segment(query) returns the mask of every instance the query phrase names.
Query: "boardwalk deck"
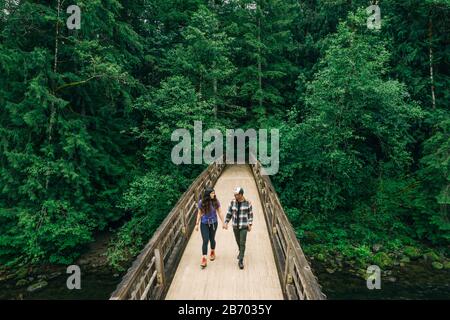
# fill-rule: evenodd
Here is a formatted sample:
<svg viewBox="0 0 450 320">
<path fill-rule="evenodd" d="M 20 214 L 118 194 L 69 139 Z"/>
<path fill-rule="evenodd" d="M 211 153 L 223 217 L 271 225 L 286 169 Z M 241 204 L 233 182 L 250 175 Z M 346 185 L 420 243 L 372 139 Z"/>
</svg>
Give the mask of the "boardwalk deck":
<svg viewBox="0 0 450 320">
<path fill-rule="evenodd" d="M 244 259 L 245 267 L 243 271 L 238 268 L 236 256 L 238 252 L 231 226 L 226 230 L 222 229 L 220 222 L 216 237 L 217 244 L 216 251 L 217 257 L 215 261 L 208 261 L 207 269 L 201 270 L 200 266 L 201 250 L 201 237 L 200 232 L 193 232 L 186 247 L 166 297 L 169 300 L 187 299 L 196 300 L 234 300 L 243 299 L 248 300 L 275 299 L 283 299 L 282 291 L 268 232 L 261 205 L 256 184 L 251 171 L 247 165 L 235 165 L 227 167 L 218 180 L 215 186 L 216 194 L 222 205 L 222 211 L 225 215 L 229 203 L 233 197 L 233 189 L 238 186 L 244 187 L 245 192 L 244 196 L 252 202 L 254 214 L 254 225 L 252 231 L 248 234 L 246 254 Z"/>
</svg>

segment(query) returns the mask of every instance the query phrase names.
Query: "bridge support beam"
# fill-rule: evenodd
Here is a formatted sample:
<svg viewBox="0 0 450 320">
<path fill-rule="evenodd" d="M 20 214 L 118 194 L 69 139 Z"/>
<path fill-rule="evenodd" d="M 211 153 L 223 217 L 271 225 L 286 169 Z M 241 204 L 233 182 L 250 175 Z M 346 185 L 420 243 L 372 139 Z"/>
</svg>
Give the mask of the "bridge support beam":
<svg viewBox="0 0 450 320">
<path fill-rule="evenodd" d="M 155 263 L 156 261 L 157 278 L 158 284 L 160 286 L 161 290 L 164 290 L 165 282 L 164 263 L 164 259 L 161 251 L 160 248 L 156 248 L 154 252 L 156 260 Z"/>
</svg>

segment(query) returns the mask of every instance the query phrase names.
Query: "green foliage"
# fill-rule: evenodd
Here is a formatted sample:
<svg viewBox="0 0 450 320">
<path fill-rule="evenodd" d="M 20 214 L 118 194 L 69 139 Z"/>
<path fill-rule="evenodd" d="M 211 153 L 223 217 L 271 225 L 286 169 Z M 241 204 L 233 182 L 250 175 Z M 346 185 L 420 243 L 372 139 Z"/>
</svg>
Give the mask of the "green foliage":
<svg viewBox="0 0 450 320">
<path fill-rule="evenodd" d="M 296 204 L 308 212 L 335 216 L 336 210 L 344 212 L 349 209 L 354 201 L 368 196 L 375 188 L 376 177 L 382 175 L 382 169 L 388 164 L 391 168 L 387 174 L 391 175 L 411 162 L 406 146 L 411 141 L 409 131 L 411 123 L 421 115 L 421 110 L 407 99 L 407 93 L 403 85 L 393 80 L 385 80 L 383 76 L 388 55 L 384 48 L 375 37 L 365 31 L 357 32 L 351 29 L 345 22 L 339 26 L 337 34 L 330 39 L 329 48 L 314 81 L 309 84 L 306 99 L 308 111 L 305 121 L 299 124 L 293 123 L 283 127 L 285 144 L 294 148 L 287 147 L 282 150 L 280 163 L 284 163 L 280 177 L 281 183 L 288 184 L 298 200 Z M 351 23 L 357 23 L 361 20 L 351 16 Z M 296 141 L 303 141 L 300 146 Z"/>
<path fill-rule="evenodd" d="M 418 235 L 435 243 L 450 243 L 450 137 L 450 113 L 446 110 L 441 110 L 434 113 L 433 117 L 429 121 L 435 124 L 433 128 L 433 134 L 423 143 L 423 151 L 424 155 L 421 160 L 421 166 L 417 173 L 418 178 L 420 182 L 420 192 L 415 202 L 417 212 L 413 217 Z"/>
<path fill-rule="evenodd" d="M 433 246 L 442 257 L 449 253 L 450 229 L 449 162 L 450 138 L 448 44 L 447 19 L 450 8 L 448 0 L 386 0 L 381 3 L 382 30 L 369 30 L 366 25 L 368 1 L 345 1 L 241 0 L 226 1 L 186 0 L 81 0 L 77 2 L 82 11 L 82 29 L 69 31 L 65 26 L 65 7 L 57 8 L 58 1 L 24 1 L 0 1 L 0 263 L 10 265 L 25 262 L 72 263 L 100 230 L 116 229 L 108 254 L 111 264 L 122 269 L 143 247 L 179 197 L 205 166 L 176 166 L 171 162 L 172 132 L 180 128 L 191 130 L 195 120 L 203 121 L 203 128 L 279 128 L 281 133 L 280 172 L 272 177 L 284 207 L 307 255 L 319 255 L 324 262 L 336 256 L 360 263 L 376 261 L 387 265 L 404 246 L 425 253 L 424 245 Z M 382 246 L 381 253 L 374 253 L 373 245 Z"/>
<path fill-rule="evenodd" d="M 367 30 L 363 14 L 349 15 L 348 19 L 338 25 L 336 34 L 329 36 L 325 41 L 326 49 L 313 80 L 306 84 L 299 104 L 305 111 L 301 115 L 298 108 L 293 108 L 287 116 L 287 124 L 279 124 L 282 134 L 280 172 L 274 179 L 281 192 L 282 202 L 288 207 L 287 212 L 307 253 L 329 252 L 342 255 L 351 261 L 376 261 L 385 265 L 391 265 L 390 259 L 385 259 L 385 252 L 373 256 L 370 250 L 360 250 L 381 242 L 386 252 L 397 251 L 404 245 L 421 246 L 416 242 L 421 238 L 427 238 L 443 245 L 448 235 L 448 215 L 445 204 L 445 194 L 448 183 L 448 131 L 443 121 L 435 134 L 424 145 L 423 167 L 416 176 L 410 169 L 414 161 L 410 146 L 415 142 L 412 131 L 426 115 L 410 97 L 406 85 L 387 77 L 390 58 L 382 34 Z M 440 199 L 444 205 L 437 206 Z M 430 190 L 423 192 L 426 185 Z"/>
<path fill-rule="evenodd" d="M 131 216 L 130 220 L 121 228 L 109 249 L 108 258 L 112 265 L 118 269 L 123 270 L 129 260 L 139 252 L 143 245 L 145 245 L 177 200 L 181 191 L 186 187 L 187 181 L 178 179 L 173 176 L 166 176 L 154 173 L 150 173 L 137 179 L 130 185 L 130 189 L 125 193 L 120 207 L 127 211 Z"/>
<path fill-rule="evenodd" d="M 67 30 L 62 14 L 58 17 L 57 3 L 41 4 L 34 1 L 24 1 L 17 5 L 0 30 L 0 102 L 2 110 L 0 117 L 0 164 L 0 205 L 3 209 L 2 215 L 10 227 L 5 231 L 9 238 L 17 237 L 19 241 L 0 241 L 1 259 L 10 260 L 12 247 L 16 249 L 16 257 L 21 256 L 32 262 L 70 263 L 74 261 L 83 249 L 92 239 L 93 231 L 104 229 L 112 222 L 121 218 L 123 213 L 115 206 L 130 178 L 128 174 L 133 167 L 134 146 L 129 143 L 131 139 L 123 133 L 130 127 L 132 120 L 129 115 L 133 97 L 141 87 L 131 73 L 132 61 L 138 64 L 142 48 L 139 37 L 120 18 L 120 13 L 123 8 L 118 1 L 82 1 L 77 4 L 82 8 L 85 25 L 78 33 Z M 59 12 L 65 12 L 65 8 L 60 7 Z M 110 31 L 110 25 L 117 27 Z"/>
</svg>

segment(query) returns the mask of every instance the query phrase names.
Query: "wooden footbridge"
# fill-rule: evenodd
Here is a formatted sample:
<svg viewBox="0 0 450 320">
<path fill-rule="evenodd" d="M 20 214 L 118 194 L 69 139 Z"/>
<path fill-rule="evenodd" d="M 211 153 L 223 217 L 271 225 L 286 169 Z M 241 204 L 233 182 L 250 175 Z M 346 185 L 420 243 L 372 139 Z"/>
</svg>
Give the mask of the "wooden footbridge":
<svg viewBox="0 0 450 320">
<path fill-rule="evenodd" d="M 192 184 L 182 196 L 129 269 L 111 297 L 112 300 L 130 299 L 135 300 L 160 299 L 187 300 L 225 300 L 326 299 L 298 242 L 269 177 L 261 174 L 261 164 L 255 160 L 256 164 L 230 165 L 215 163 L 210 165 Z M 229 203 L 233 197 L 233 189 L 241 185 L 245 191 L 245 197 L 252 202 L 254 215 L 253 227 L 247 238 L 247 247 L 244 261 L 245 267 L 243 271 L 238 268 L 236 256 L 238 252 L 231 227 L 227 230 L 221 229 L 220 221 L 216 236 L 216 261 L 208 261 L 208 266 L 202 271 L 200 267 L 201 249 L 201 234 L 194 229 L 198 198 L 206 186 L 214 186 L 218 198 L 222 205 L 222 211 L 225 215 Z"/>
</svg>

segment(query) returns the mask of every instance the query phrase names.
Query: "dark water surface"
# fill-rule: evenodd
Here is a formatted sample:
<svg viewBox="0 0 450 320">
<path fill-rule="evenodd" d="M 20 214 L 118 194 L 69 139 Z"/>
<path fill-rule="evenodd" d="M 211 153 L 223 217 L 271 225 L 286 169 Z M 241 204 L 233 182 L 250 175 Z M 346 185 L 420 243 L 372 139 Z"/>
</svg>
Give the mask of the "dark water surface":
<svg viewBox="0 0 450 320">
<path fill-rule="evenodd" d="M 121 277 L 114 277 L 114 273 L 105 273 L 104 271 L 97 273 L 87 273 L 81 275 L 81 290 L 69 290 L 66 284 L 67 278 L 71 275 L 63 274 L 52 280 L 47 280 L 48 284 L 46 287 L 32 292 L 27 292 L 27 286 L 18 288 L 15 284 L 15 282 L 9 282 L 6 284 L 0 284 L 0 299 L 19 299 L 34 300 L 38 299 L 73 300 L 92 300 L 96 299 L 103 300 L 109 299 L 111 293 L 115 290 L 117 285 L 120 281 Z M 31 282 L 36 284 L 37 281 Z"/>
<path fill-rule="evenodd" d="M 342 271 L 337 271 L 331 274 L 327 272 L 323 266 L 314 263 L 313 266 L 322 288 L 328 299 L 443 299 L 450 300 L 450 270 L 436 270 L 427 265 L 421 264 L 410 265 L 392 270 L 392 274 L 381 277 L 381 290 L 368 290 L 366 280 L 353 274 Z M 69 275 L 63 274 L 49 281 L 47 286 L 34 292 L 27 292 L 27 287 L 16 287 L 16 281 L 10 281 L 6 283 L 0 283 L 0 299 L 72 299 L 77 300 L 108 299 L 120 281 L 123 274 L 118 275 L 111 271 L 101 270 L 82 274 L 81 281 L 82 290 L 67 290 L 66 282 Z M 393 276 L 397 280 L 394 282 L 389 281 Z M 37 279 L 31 283 L 36 283 Z"/>
<path fill-rule="evenodd" d="M 381 289 L 368 290 L 366 280 L 348 272 L 342 271 L 337 271 L 331 274 L 326 271 L 325 268 L 315 263 L 314 268 L 316 274 L 322 287 L 323 292 L 326 294 L 328 299 L 336 299 L 340 300 L 345 299 L 393 299 L 450 300 L 450 270 L 437 270 L 428 265 L 418 263 L 395 268 L 390 275 L 381 275 Z M 393 278 L 395 278 L 395 282 L 392 282 Z"/>
</svg>

